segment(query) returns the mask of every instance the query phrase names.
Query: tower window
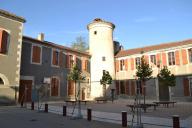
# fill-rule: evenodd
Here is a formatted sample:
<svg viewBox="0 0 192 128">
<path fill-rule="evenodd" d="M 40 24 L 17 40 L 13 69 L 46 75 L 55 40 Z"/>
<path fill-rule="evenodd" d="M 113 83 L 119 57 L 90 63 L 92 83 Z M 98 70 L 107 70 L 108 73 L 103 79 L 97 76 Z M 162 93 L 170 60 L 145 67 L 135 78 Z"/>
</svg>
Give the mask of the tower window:
<svg viewBox="0 0 192 128">
<path fill-rule="evenodd" d="M 102 61 L 106 61 L 106 57 L 103 56 L 102 59 Z"/>
<path fill-rule="evenodd" d="M 94 31 L 94 35 L 98 34 L 97 33 L 97 31 Z"/>
</svg>

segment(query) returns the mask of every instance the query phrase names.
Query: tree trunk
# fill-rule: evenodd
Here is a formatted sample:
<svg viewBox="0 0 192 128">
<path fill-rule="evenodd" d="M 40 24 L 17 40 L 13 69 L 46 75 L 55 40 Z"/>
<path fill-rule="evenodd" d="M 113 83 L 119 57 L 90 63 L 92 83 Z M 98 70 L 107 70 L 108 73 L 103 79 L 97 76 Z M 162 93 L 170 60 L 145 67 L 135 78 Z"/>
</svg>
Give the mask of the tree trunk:
<svg viewBox="0 0 192 128">
<path fill-rule="evenodd" d="M 103 97 L 106 97 L 106 85 L 104 83 L 103 88 Z"/>
</svg>

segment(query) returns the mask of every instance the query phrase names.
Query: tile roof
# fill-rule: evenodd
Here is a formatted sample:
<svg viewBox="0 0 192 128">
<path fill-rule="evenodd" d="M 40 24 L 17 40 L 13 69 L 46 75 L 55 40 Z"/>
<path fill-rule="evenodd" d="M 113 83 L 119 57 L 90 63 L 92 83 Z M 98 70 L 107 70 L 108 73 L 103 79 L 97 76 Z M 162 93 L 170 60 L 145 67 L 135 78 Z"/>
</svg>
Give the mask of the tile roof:
<svg viewBox="0 0 192 128">
<path fill-rule="evenodd" d="M 0 10 L 0 16 L 3 16 L 17 21 L 25 23 L 27 21 L 22 17 L 18 16 L 14 14 L 1 9 Z"/>
<path fill-rule="evenodd" d="M 157 50 L 169 48 L 174 47 L 185 45 L 192 44 L 192 39 L 190 39 L 186 40 L 180 41 L 168 43 L 164 43 L 156 45 L 149 46 L 137 48 L 125 50 L 120 51 L 115 57 L 117 58 L 118 57 L 122 57 L 131 55 L 136 54 L 138 54 L 142 52 L 147 52 Z"/>
<path fill-rule="evenodd" d="M 52 47 L 57 49 L 64 50 L 74 53 L 84 55 L 88 57 L 90 57 L 90 54 L 88 52 L 84 52 L 74 49 L 70 48 L 65 46 L 59 45 L 58 44 L 46 41 L 41 41 L 37 39 L 31 37 L 25 36 L 23 36 L 23 41 L 26 41 L 27 40 L 37 44 L 40 44 L 46 46 Z"/>
</svg>

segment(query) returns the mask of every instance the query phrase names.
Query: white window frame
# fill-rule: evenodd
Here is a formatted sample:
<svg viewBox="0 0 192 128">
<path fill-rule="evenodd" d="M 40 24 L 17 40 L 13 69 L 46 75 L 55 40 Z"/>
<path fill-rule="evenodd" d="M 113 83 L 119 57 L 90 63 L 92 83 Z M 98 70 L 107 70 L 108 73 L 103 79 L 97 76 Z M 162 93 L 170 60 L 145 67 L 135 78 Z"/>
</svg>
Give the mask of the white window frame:
<svg viewBox="0 0 192 128">
<path fill-rule="evenodd" d="M 167 54 L 167 61 L 168 59 L 167 63 L 168 62 L 168 66 L 175 66 L 176 64 L 175 51 L 168 51 Z M 174 53 L 172 54 L 171 55 L 171 65 L 169 62 L 170 62 L 169 59 L 169 53 Z M 174 56 L 174 61 L 173 59 L 173 54 Z M 173 63 L 174 62 L 174 65 Z"/>
</svg>

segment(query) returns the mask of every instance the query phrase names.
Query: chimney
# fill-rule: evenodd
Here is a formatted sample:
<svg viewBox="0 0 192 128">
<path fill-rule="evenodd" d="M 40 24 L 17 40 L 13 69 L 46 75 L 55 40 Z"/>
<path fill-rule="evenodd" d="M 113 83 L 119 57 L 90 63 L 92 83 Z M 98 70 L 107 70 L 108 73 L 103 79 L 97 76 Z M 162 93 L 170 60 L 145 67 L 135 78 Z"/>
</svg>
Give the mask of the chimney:
<svg viewBox="0 0 192 128">
<path fill-rule="evenodd" d="M 44 41 L 44 33 L 39 33 L 37 39 L 41 41 Z"/>
</svg>

